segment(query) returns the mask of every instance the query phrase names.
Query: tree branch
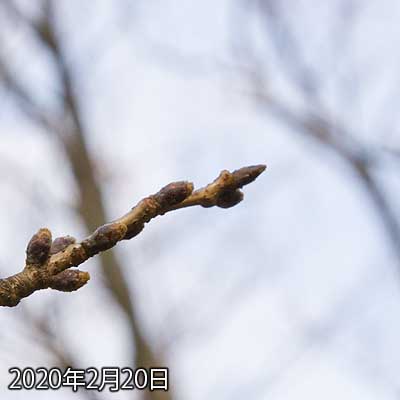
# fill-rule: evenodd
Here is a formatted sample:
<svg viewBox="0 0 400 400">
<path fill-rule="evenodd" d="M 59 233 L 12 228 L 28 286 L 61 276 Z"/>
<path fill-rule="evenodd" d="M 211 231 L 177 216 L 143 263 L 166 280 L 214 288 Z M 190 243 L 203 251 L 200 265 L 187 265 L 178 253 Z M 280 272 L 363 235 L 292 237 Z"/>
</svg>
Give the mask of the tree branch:
<svg viewBox="0 0 400 400">
<path fill-rule="evenodd" d="M 26 264 L 23 271 L 4 279 L 0 279 L 0 306 L 16 306 L 23 298 L 27 297 L 37 290 L 49 288 L 61 291 L 70 292 L 77 290 L 86 284 L 90 277 L 88 273 L 77 269 L 69 270 L 69 268 L 78 266 L 94 255 L 112 248 L 121 240 L 128 240 L 139 234 L 143 229 L 145 224 L 155 217 L 177 209 L 198 205 L 205 207 L 217 206 L 223 208 L 229 208 L 238 204 L 243 198 L 243 194 L 239 189 L 255 180 L 265 169 L 265 164 L 241 168 L 231 173 L 226 170 L 222 171 L 217 179 L 203 188 L 193 191 L 193 184 L 185 181 L 170 183 L 155 194 L 143 199 L 130 211 L 120 218 L 98 228 L 89 236 L 78 244 L 72 236 L 61 237 L 52 241 L 51 232 L 46 228 L 41 229 L 31 238 L 26 251 Z"/>
</svg>

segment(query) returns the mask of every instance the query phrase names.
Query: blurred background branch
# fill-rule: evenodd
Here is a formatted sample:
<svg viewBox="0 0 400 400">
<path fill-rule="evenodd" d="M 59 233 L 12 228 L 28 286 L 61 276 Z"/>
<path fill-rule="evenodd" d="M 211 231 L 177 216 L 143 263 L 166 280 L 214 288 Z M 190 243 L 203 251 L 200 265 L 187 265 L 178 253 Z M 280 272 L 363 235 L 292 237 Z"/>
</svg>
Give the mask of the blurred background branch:
<svg viewBox="0 0 400 400">
<path fill-rule="evenodd" d="M 331 398 L 397 399 L 400 388 L 396 373 L 400 357 L 399 281 L 400 249 L 400 216 L 396 204 L 400 189 L 398 177 L 399 126 L 397 119 L 399 58 L 396 51 L 400 10 L 396 2 L 332 0 L 325 2 L 263 0 L 185 3 L 148 1 L 100 0 L 90 3 L 14 0 L 0 4 L 1 129 L 4 139 L 0 155 L 7 179 L 0 179 L 2 221 L 8 232 L 0 241 L 5 255 L 3 276 L 9 272 L 9 261 L 18 255 L 39 222 L 64 232 L 82 230 L 81 235 L 126 209 L 133 189 L 126 182 L 133 182 L 138 198 L 157 189 L 160 182 L 196 177 L 207 182 L 217 170 L 267 159 L 270 166 L 267 187 L 251 194 L 254 203 L 223 219 L 205 213 L 200 221 L 187 210 L 173 225 L 166 215 L 157 227 L 150 226 L 131 247 L 121 247 L 101 262 L 104 278 L 68 300 L 72 306 L 55 311 L 56 319 L 43 317 L 63 339 L 57 351 L 76 365 L 155 362 L 170 366 L 173 391 L 166 398 L 214 399 L 308 399 Z M 16 336 L 5 353 L 16 365 L 45 359 L 43 353 L 20 354 Z M 30 321 L 3 313 L 4 323 L 24 329 L 32 325 Z M 34 301 L 28 307 L 33 315 L 46 314 Z M 69 326 L 81 323 L 80 338 Z M 117 393 L 128 398 L 142 393 Z M 44 199 L 41 182 L 49 189 Z M 34 197 L 29 185 L 37 186 Z"/>
<path fill-rule="evenodd" d="M 62 110 L 60 116 L 54 115 L 49 116 L 49 111 L 42 109 L 22 86 L 7 68 L 3 59 L 0 63 L 3 79 L 8 88 L 20 103 L 28 116 L 39 122 L 48 133 L 56 136 L 66 155 L 71 167 L 79 193 L 79 204 L 78 211 L 89 233 L 108 221 L 102 196 L 100 183 L 97 178 L 85 137 L 85 125 L 80 111 L 82 99 L 78 99 L 79 89 L 75 87 L 71 70 L 72 66 L 68 64 L 63 53 L 61 39 L 57 29 L 63 29 L 59 25 L 56 7 L 53 0 L 44 0 L 42 7 L 42 14 L 38 20 L 33 21 L 24 16 L 13 1 L 3 3 L 3 7 L 8 8 L 20 22 L 25 24 L 36 33 L 45 49 L 53 55 L 62 91 Z M 148 368 L 165 364 L 159 355 L 154 354 L 150 343 L 146 340 L 134 302 L 135 296 L 134 289 L 128 287 L 124 277 L 121 263 L 112 249 L 107 252 L 100 254 L 100 265 L 112 298 L 126 315 L 131 331 L 134 353 L 132 357 L 132 365 Z M 172 399 L 172 392 L 156 391 L 145 391 L 143 396 L 147 399 Z"/>
</svg>

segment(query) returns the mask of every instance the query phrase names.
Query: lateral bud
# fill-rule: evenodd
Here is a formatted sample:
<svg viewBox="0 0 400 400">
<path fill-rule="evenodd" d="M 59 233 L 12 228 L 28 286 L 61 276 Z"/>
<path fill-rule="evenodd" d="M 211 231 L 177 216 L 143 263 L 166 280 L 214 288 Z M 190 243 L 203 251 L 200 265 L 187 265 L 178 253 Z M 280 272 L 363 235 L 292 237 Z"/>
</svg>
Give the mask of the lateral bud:
<svg viewBox="0 0 400 400">
<path fill-rule="evenodd" d="M 48 259 L 52 242 L 52 236 L 50 230 L 46 228 L 42 228 L 35 234 L 34 234 L 28 244 L 26 251 L 26 265 L 43 265 Z"/>
<path fill-rule="evenodd" d="M 162 208 L 173 206 L 180 203 L 188 197 L 193 191 L 193 185 L 191 182 L 183 181 L 180 181 L 171 183 L 164 187 L 159 191 L 153 197 Z"/>
<path fill-rule="evenodd" d="M 102 251 L 107 250 L 111 248 L 119 241 L 123 239 L 127 232 L 127 227 L 124 223 L 115 222 L 113 223 L 109 223 L 102 226 L 95 230 L 92 235 L 81 243 L 84 249 L 89 256 L 92 256 Z"/>
<path fill-rule="evenodd" d="M 75 291 L 82 287 L 89 281 L 90 277 L 89 273 L 87 272 L 76 269 L 73 270 L 69 269 L 64 271 L 63 271 L 56 275 L 52 277 L 49 282 L 49 287 L 56 290 L 66 292 L 70 292 Z"/>
<path fill-rule="evenodd" d="M 53 242 L 51 246 L 50 253 L 50 255 L 53 255 L 66 249 L 70 244 L 74 244 L 77 240 L 73 237 L 68 235 L 61 237 L 57 237 Z"/>
<path fill-rule="evenodd" d="M 219 195 L 217 200 L 216 203 L 217 206 L 223 208 L 229 208 L 234 206 L 241 202 L 243 199 L 243 193 L 238 189 L 234 190 L 228 190 L 223 192 Z"/>
</svg>

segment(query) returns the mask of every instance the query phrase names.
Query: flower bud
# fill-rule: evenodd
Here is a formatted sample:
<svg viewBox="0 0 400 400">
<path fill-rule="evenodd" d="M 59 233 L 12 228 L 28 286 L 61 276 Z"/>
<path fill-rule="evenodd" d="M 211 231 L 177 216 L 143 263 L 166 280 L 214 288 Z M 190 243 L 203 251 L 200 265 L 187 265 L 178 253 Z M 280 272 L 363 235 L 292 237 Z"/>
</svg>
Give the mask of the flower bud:
<svg viewBox="0 0 400 400">
<path fill-rule="evenodd" d="M 42 228 L 33 236 L 28 244 L 26 251 L 26 265 L 42 265 L 46 262 L 49 255 L 50 250 L 52 242 L 52 236 L 50 231 L 46 228 Z"/>
<path fill-rule="evenodd" d="M 75 291 L 82 287 L 89 281 L 90 277 L 89 273 L 75 269 L 73 270 L 70 269 L 63 271 L 56 275 L 51 278 L 49 283 L 49 287 L 53 289 L 66 292 L 70 292 Z"/>
<path fill-rule="evenodd" d="M 188 197 L 192 193 L 193 189 L 193 184 L 189 182 L 185 181 L 181 181 L 177 182 L 171 183 L 164 187 L 157 193 L 153 197 L 162 208 L 173 206 L 180 203 Z"/>
<path fill-rule="evenodd" d="M 86 252 L 90 257 L 100 252 L 111 248 L 119 241 L 123 239 L 127 232 L 127 227 L 124 223 L 115 222 L 113 223 L 109 223 L 102 226 L 95 230 L 92 235 L 81 243 Z"/>
<path fill-rule="evenodd" d="M 217 206 L 223 208 L 228 208 L 232 207 L 236 205 L 243 200 L 243 194 L 240 190 L 236 189 L 238 190 L 228 190 L 224 192 L 223 192 L 219 195 L 217 200 L 216 203 Z"/>
<path fill-rule="evenodd" d="M 64 250 L 71 244 L 75 243 L 76 241 L 77 240 L 73 237 L 68 235 L 67 236 L 59 237 L 54 240 L 51 246 L 50 253 L 51 255 L 55 254 Z"/>
</svg>

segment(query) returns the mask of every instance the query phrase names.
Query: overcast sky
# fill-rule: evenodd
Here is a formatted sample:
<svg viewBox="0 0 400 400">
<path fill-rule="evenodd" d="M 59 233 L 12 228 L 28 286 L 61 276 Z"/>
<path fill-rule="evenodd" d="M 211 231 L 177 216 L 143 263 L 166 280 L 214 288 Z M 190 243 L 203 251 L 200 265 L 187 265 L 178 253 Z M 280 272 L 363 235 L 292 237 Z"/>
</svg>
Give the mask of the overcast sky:
<svg viewBox="0 0 400 400">
<path fill-rule="evenodd" d="M 399 391 L 398 368 L 400 361 L 400 269 L 381 222 L 355 176 L 339 158 L 296 133 L 284 123 L 257 107 L 231 66 L 237 62 L 230 51 L 230 35 L 250 35 L 261 50 L 264 38 L 255 16 L 246 15 L 242 25 L 232 27 L 233 1 L 167 1 L 125 2 L 99 1 L 84 5 L 77 1 L 60 1 L 60 19 L 68 56 L 76 75 L 91 149 L 102 183 L 111 220 L 129 210 L 138 200 L 174 180 L 189 179 L 198 187 L 212 181 L 222 169 L 235 169 L 246 165 L 266 163 L 269 169 L 253 184 L 245 188 L 245 200 L 238 206 L 229 210 L 195 208 L 178 211 L 152 221 L 138 238 L 118 246 L 117 253 L 124 261 L 127 281 L 141 294 L 138 301 L 148 336 L 165 354 L 177 398 L 194 400 L 213 399 L 361 399 L 366 400 L 397 399 Z M 400 5 L 395 1 L 355 2 L 356 15 L 340 39 L 340 12 L 347 12 L 343 1 L 285 3 L 288 17 L 316 75 L 323 81 L 321 97 L 332 116 L 344 122 L 366 146 L 399 145 L 399 125 L 394 116 L 398 102 L 398 57 Z M 67 162 L 56 141 L 25 118 L 7 92 L 0 91 L 0 217 L 3 229 L 0 242 L 1 276 L 11 275 L 22 268 L 26 243 L 39 227 L 48 226 L 55 236 L 68 233 L 82 239 L 86 231 L 72 209 L 77 194 Z M 11 392 L 6 389 L 11 380 L 8 367 L 51 366 L 52 357 L 31 338 L 18 314 L 25 307 L 40 315 L 52 301 L 58 303 L 57 333 L 79 356 L 83 367 L 130 364 L 125 322 L 108 300 L 96 260 L 90 260 L 85 266 L 93 278 L 86 287 L 73 294 L 44 291 L 24 300 L 18 308 L 1 310 L 0 394 L 3 399 L 48 398 L 53 392 Z M 51 63 L 25 31 L 9 23 L 0 28 L 7 45 L 4 49 L 17 74 L 51 111 L 57 108 Z M 274 56 L 272 45 L 265 44 L 264 60 L 273 91 L 299 111 L 306 108 Z M 389 198 L 397 200 L 400 190 L 397 165 L 388 159 L 381 170 Z M 103 394 L 104 398 L 128 398 L 129 393 Z M 56 393 L 61 398 L 72 398 L 69 389 Z"/>
</svg>

